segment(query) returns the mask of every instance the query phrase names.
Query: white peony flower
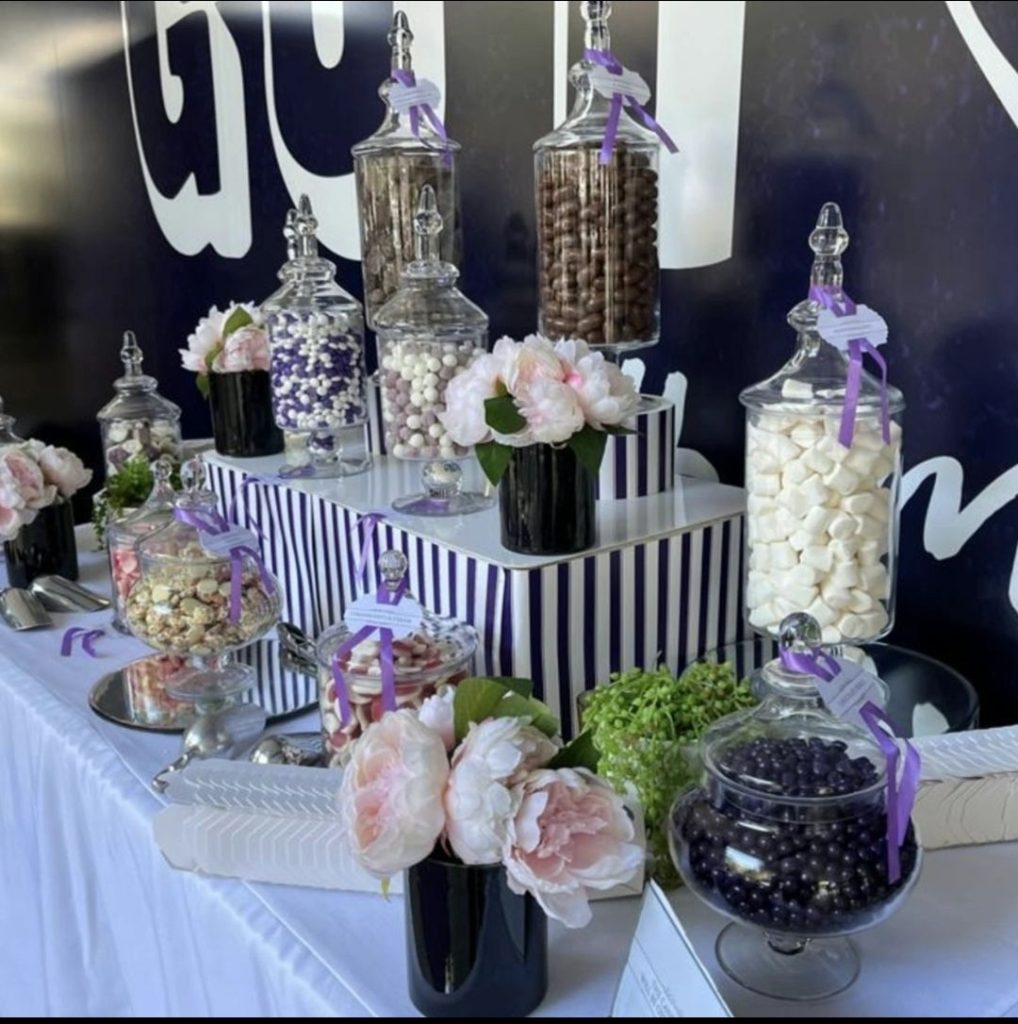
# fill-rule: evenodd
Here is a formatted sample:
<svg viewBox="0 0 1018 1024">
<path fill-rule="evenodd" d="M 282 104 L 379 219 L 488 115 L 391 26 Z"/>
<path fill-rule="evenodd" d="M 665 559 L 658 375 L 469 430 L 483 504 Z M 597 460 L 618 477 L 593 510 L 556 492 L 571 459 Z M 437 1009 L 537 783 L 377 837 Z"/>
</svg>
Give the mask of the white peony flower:
<svg viewBox="0 0 1018 1024">
<path fill-rule="evenodd" d="M 442 739 L 447 752 L 451 752 L 455 745 L 454 710 L 455 689 L 451 686 L 444 686 L 422 703 L 418 715 L 420 721 L 429 728 L 436 732 Z"/>
<path fill-rule="evenodd" d="M 184 368 L 197 373 L 205 373 L 209 371 L 207 359 L 213 349 L 221 343 L 223 328 L 227 314 L 214 305 L 209 311 L 208 315 L 200 320 L 195 330 L 187 339 L 188 348 L 179 350 Z"/>
<path fill-rule="evenodd" d="M 534 442 L 553 444 L 564 443 L 584 428 L 585 422 L 583 409 L 576 391 L 565 382 L 545 378 L 535 380 L 528 390 L 526 399 L 520 400 L 519 410 L 526 420 Z"/>
<path fill-rule="evenodd" d="M 65 448 L 46 446 L 39 456 L 38 464 L 47 483 L 55 486 L 64 497 L 70 497 L 92 480 L 92 470 L 86 469 L 79 457 Z M 53 502 L 51 498 L 46 504 Z"/>
<path fill-rule="evenodd" d="M 521 718 L 495 718 L 471 726 L 469 733 L 455 753 L 445 798 L 447 836 L 453 851 L 464 863 L 473 865 L 497 863 L 501 858 L 509 821 L 514 811 L 511 788 L 517 780 L 533 769 L 545 764 L 557 753 L 557 748 L 545 735 Z"/>
<path fill-rule="evenodd" d="M 563 381 L 565 376 L 565 367 L 549 340 L 537 335 L 530 335 L 520 345 L 515 345 L 512 357 L 507 358 L 504 380 L 508 392 L 516 398 L 521 405 L 529 399 L 531 389 L 540 381 Z"/>
<path fill-rule="evenodd" d="M 607 361 L 601 352 L 592 352 L 584 341 L 559 341 L 554 348 L 569 368 L 565 379 L 577 396 L 587 424 L 600 430 L 607 426 L 619 426 L 635 415 L 639 407 L 639 396 L 631 379 L 615 365 Z"/>
</svg>

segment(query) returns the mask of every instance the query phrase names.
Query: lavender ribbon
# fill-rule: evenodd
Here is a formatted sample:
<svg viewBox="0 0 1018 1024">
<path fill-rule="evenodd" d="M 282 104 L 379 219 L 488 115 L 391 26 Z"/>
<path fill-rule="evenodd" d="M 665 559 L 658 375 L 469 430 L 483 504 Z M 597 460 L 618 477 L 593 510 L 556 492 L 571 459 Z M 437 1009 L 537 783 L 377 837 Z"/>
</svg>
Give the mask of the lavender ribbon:
<svg viewBox="0 0 1018 1024">
<path fill-rule="evenodd" d="M 887 869 L 889 881 L 893 884 L 901 878 L 900 850 L 905 840 L 919 784 L 921 761 L 919 753 L 913 745 L 904 739 L 905 759 L 900 778 L 898 771 L 901 753 L 894 737 L 899 731 L 883 710 L 871 702 L 866 702 L 859 710 L 859 715 L 885 756 L 887 784 Z M 834 658 L 822 651 L 812 654 L 798 653 L 783 648 L 780 657 L 783 666 L 790 671 L 811 675 L 829 682 L 841 673 L 841 667 Z"/>
<path fill-rule="evenodd" d="M 394 660 L 393 655 L 393 633 L 388 627 L 364 626 L 340 645 L 332 659 L 332 671 L 336 694 L 336 705 L 343 727 L 351 721 L 352 713 L 346 679 L 341 666 L 341 661 L 350 655 L 357 646 L 377 631 L 380 637 L 380 649 L 382 705 L 385 712 L 397 710 Z M 404 578 L 393 592 L 384 587 L 378 591 L 376 599 L 379 604 L 398 604 L 407 593 L 408 583 Z"/>
<path fill-rule="evenodd" d="M 628 106 L 630 113 L 646 127 L 657 135 L 670 153 L 678 153 L 678 147 L 667 132 L 639 103 L 635 98 L 617 92 L 612 95 L 611 105 L 600 156 L 600 163 L 605 166 L 611 162 L 617 137 L 623 105 Z M 614 75 L 622 75 L 624 67 L 611 51 L 587 49 L 584 52 L 585 59 L 606 69 Z"/>
<path fill-rule="evenodd" d="M 361 516 L 355 525 L 354 531 L 361 533 L 361 551 L 355 569 L 357 577 L 361 578 L 366 583 L 366 571 L 374 549 L 374 536 L 376 527 L 387 518 L 384 512 L 369 512 Z"/>
<path fill-rule="evenodd" d="M 409 108 L 411 130 L 415 137 L 420 138 L 422 122 L 422 116 L 427 119 L 438 136 L 442 139 L 444 152 L 443 160 L 448 167 L 451 163 L 451 155 L 448 134 L 444 124 L 429 103 L 415 104 Z M 391 75 L 393 80 L 407 87 L 415 87 L 417 83 L 415 73 L 411 70 L 393 69 Z"/>
<path fill-rule="evenodd" d="M 63 636 L 60 653 L 64 658 L 72 655 L 74 642 L 80 639 L 82 650 L 93 659 L 98 657 L 95 647 L 95 642 L 106 635 L 104 630 L 100 628 L 90 630 L 80 627 L 71 627 L 66 630 Z"/>
<path fill-rule="evenodd" d="M 229 549 L 231 566 L 230 620 L 234 624 L 238 623 L 241 616 L 243 573 L 243 560 L 245 556 L 249 557 L 255 562 L 266 590 L 271 594 L 275 589 L 274 582 L 265 565 L 259 552 L 249 545 L 238 545 Z M 193 527 L 203 534 L 216 535 L 227 532 L 231 529 L 231 523 L 217 512 L 196 512 L 185 509 L 176 509 L 174 515 L 177 520 Z"/>
<path fill-rule="evenodd" d="M 867 339 L 861 338 L 849 341 L 849 364 L 844 406 L 839 436 L 840 443 L 848 449 L 852 446 L 861 387 L 863 357 L 866 353 L 876 362 L 881 372 L 881 425 L 884 444 L 890 444 L 890 423 L 888 385 L 888 366 L 885 359 Z M 839 317 L 851 316 L 856 313 L 856 304 L 842 289 L 829 285 L 812 285 L 808 297 Z"/>
</svg>

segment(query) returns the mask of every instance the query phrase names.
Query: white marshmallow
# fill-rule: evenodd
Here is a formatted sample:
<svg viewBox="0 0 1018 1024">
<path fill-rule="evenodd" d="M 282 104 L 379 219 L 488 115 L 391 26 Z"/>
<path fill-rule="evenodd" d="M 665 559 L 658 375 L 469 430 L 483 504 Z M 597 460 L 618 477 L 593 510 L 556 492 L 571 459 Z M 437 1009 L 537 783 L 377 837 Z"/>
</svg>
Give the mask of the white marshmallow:
<svg viewBox="0 0 1018 1024">
<path fill-rule="evenodd" d="M 840 464 L 847 456 L 849 450 L 842 446 L 836 437 L 826 435 L 817 442 L 817 450 L 829 458 L 832 462 Z"/>
<path fill-rule="evenodd" d="M 777 623 L 778 621 L 772 606 L 769 604 L 763 604 L 751 609 L 749 616 L 749 621 L 751 625 L 758 628 L 765 629 Z"/>
<path fill-rule="evenodd" d="M 861 581 L 858 568 L 853 563 L 847 563 L 836 565 L 829 577 L 829 581 L 835 588 L 847 590 L 858 586 Z"/>
<path fill-rule="evenodd" d="M 864 479 L 872 477 L 879 459 L 879 454 L 860 448 L 853 448 L 844 461 L 844 465 L 856 472 Z"/>
<path fill-rule="evenodd" d="M 834 540 L 829 545 L 831 555 L 836 562 L 844 563 L 853 561 L 859 548 L 859 541 L 853 537 L 849 538 Z"/>
<path fill-rule="evenodd" d="M 889 622 L 889 616 L 884 606 L 878 605 L 874 611 L 865 615 L 861 616 L 864 626 L 863 635 L 868 637 L 879 636 L 885 629 Z"/>
<path fill-rule="evenodd" d="M 784 487 L 794 486 L 802 483 L 812 474 L 811 469 L 805 465 L 802 459 L 796 459 L 785 466 L 782 472 L 782 483 Z"/>
<path fill-rule="evenodd" d="M 868 593 L 878 600 L 889 598 L 889 577 L 885 566 L 879 563 L 872 566 L 865 566 L 860 569 L 860 574 L 862 585 Z"/>
<path fill-rule="evenodd" d="M 784 488 L 777 496 L 776 501 L 795 516 L 797 520 L 803 518 L 813 503 L 804 491 L 809 481 L 797 487 Z"/>
<path fill-rule="evenodd" d="M 890 492 L 885 489 L 880 489 L 872 493 L 873 501 L 868 513 L 878 521 L 886 523 L 890 517 Z"/>
<path fill-rule="evenodd" d="M 807 479 L 800 487 L 802 493 L 810 506 L 823 506 L 826 502 L 828 498 L 828 491 L 824 484 L 823 479 L 818 475 L 814 475 Z"/>
<path fill-rule="evenodd" d="M 790 615 L 802 610 L 794 603 L 783 596 L 779 596 L 774 599 L 771 606 L 776 617 L 776 624 L 780 624 L 781 620 Z"/>
<path fill-rule="evenodd" d="M 814 538 L 820 538 L 825 534 L 833 517 L 830 511 L 821 507 L 813 507 L 806 514 L 802 522 L 802 529 Z"/>
<path fill-rule="evenodd" d="M 749 556 L 749 565 L 750 571 L 766 571 L 771 567 L 769 545 L 764 543 L 760 543 L 753 546 Z"/>
<path fill-rule="evenodd" d="M 752 493 L 762 496 L 777 496 L 781 491 L 780 478 L 778 474 L 762 474 L 754 474 L 749 483 L 749 488 Z"/>
<path fill-rule="evenodd" d="M 859 564 L 862 568 L 873 567 L 879 564 L 881 554 L 879 542 L 873 541 L 866 541 L 860 545 L 857 556 Z"/>
<path fill-rule="evenodd" d="M 811 384 L 807 382 L 803 382 L 792 379 L 787 379 L 783 382 L 782 389 L 782 397 L 789 399 L 809 399 L 813 397 L 813 388 Z"/>
<path fill-rule="evenodd" d="M 821 641 L 825 644 L 836 644 L 840 642 L 842 638 L 840 630 L 835 626 L 824 626 L 821 631 Z"/>
<path fill-rule="evenodd" d="M 866 513 L 873 507 L 874 501 L 874 494 L 867 492 L 860 492 L 848 496 L 843 499 L 841 503 L 841 508 L 847 512 L 856 515 L 861 515 Z"/>
<path fill-rule="evenodd" d="M 810 449 L 814 447 L 821 436 L 821 429 L 814 424 L 809 422 L 803 422 L 792 429 L 789 435 L 792 441 L 799 447 L 803 449 Z"/>
<path fill-rule="evenodd" d="M 844 496 L 849 495 L 859 487 L 860 481 L 859 475 L 843 464 L 835 467 L 832 471 L 823 477 L 823 483 L 829 488 Z"/>
<path fill-rule="evenodd" d="M 848 588 L 839 588 L 829 580 L 821 585 L 820 592 L 823 600 L 831 609 L 842 610 L 847 609 L 850 602 L 850 592 Z"/>
<path fill-rule="evenodd" d="M 884 482 L 891 474 L 894 470 L 895 466 L 894 460 L 885 455 L 877 459 L 872 468 L 872 478 L 875 482 L 880 483 Z"/>
<path fill-rule="evenodd" d="M 833 469 L 834 462 L 817 447 L 815 447 L 806 451 L 802 456 L 800 461 L 813 471 L 821 475 L 825 475 Z"/>
<path fill-rule="evenodd" d="M 864 515 L 857 518 L 857 536 L 865 540 L 877 540 L 883 536 L 886 532 L 887 528 L 886 524 L 868 515 Z"/>
<path fill-rule="evenodd" d="M 823 575 L 820 571 L 810 566 L 801 563 L 786 572 L 785 577 L 789 583 L 794 585 L 815 586 L 821 582 Z"/>
<path fill-rule="evenodd" d="M 856 519 L 848 513 L 840 512 L 831 519 L 827 531 L 833 540 L 843 541 L 855 536 L 858 524 Z"/>
<path fill-rule="evenodd" d="M 837 627 L 843 639 L 860 639 L 865 637 L 867 632 L 866 625 L 866 621 L 860 616 L 853 614 L 847 614 L 841 618 L 837 624 Z"/>
<path fill-rule="evenodd" d="M 831 608 L 819 597 L 806 609 L 808 615 L 814 618 L 821 627 L 830 626 L 835 624 L 839 617 L 838 612 Z"/>
<path fill-rule="evenodd" d="M 757 495 L 750 493 L 747 500 L 747 512 L 752 516 L 774 511 L 777 507 L 773 497 Z"/>
<path fill-rule="evenodd" d="M 789 537 L 788 540 L 789 545 L 797 552 L 802 552 L 808 547 L 812 546 L 813 542 L 816 538 L 802 529 L 794 531 Z"/>
<path fill-rule="evenodd" d="M 780 465 L 775 455 L 771 452 L 759 447 L 755 447 L 750 451 L 747 462 L 750 467 L 761 472 L 776 472 L 780 469 Z"/>
<path fill-rule="evenodd" d="M 773 569 L 792 569 L 798 562 L 798 557 L 796 551 L 786 542 L 779 542 L 771 545 L 771 560 Z"/>
<path fill-rule="evenodd" d="M 816 586 L 789 585 L 781 588 L 779 592 L 779 599 L 784 599 L 796 607 L 792 610 L 802 611 L 809 607 L 818 596 L 819 592 Z"/>
<path fill-rule="evenodd" d="M 802 564 L 813 568 L 823 573 L 827 573 L 831 570 L 833 562 L 833 556 L 831 551 L 828 547 L 816 546 L 806 548 L 802 553 L 801 560 Z"/>
<path fill-rule="evenodd" d="M 848 607 L 851 612 L 859 614 L 872 611 L 876 603 L 873 597 L 865 590 L 856 588 L 850 591 L 850 601 Z"/>
</svg>

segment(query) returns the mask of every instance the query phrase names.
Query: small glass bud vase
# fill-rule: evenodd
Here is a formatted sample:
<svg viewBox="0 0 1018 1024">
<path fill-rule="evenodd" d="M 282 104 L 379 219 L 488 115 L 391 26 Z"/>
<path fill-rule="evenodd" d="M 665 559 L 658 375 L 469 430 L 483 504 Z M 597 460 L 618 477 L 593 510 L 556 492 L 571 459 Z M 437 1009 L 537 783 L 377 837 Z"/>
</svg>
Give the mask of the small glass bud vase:
<svg viewBox="0 0 1018 1024">
<path fill-rule="evenodd" d="M 335 280 L 336 265 L 318 255 L 317 225 L 307 196 L 301 196 L 298 210 L 288 217 L 285 235 L 292 234 L 294 257 L 278 272 L 282 285 L 261 307 L 270 341 L 272 402 L 276 425 L 285 432 L 308 433 L 307 449 L 315 476 L 325 478 L 349 476 L 366 471 L 372 462 L 367 450 L 368 403 L 364 353 L 364 328 L 361 307 Z"/>
<path fill-rule="evenodd" d="M 368 325 L 376 329 L 376 314 L 401 286 L 403 268 L 415 258 L 414 218 L 419 195 L 426 185 L 434 190 L 438 210 L 446 223 L 440 244 L 440 258 L 455 264 L 459 262 L 460 236 L 456 165 L 460 145 L 447 136 L 432 106 L 426 103 L 407 107 L 397 100 L 403 90 L 420 84 L 426 90 L 431 83 L 418 83 L 413 69 L 412 44 L 414 39 L 405 11 L 396 11 L 388 39 L 391 49 L 391 73 L 378 90 L 387 111 L 378 131 L 352 148 L 359 209 L 365 306 Z M 431 99 L 438 103 L 437 89 Z"/>
<path fill-rule="evenodd" d="M 612 3 L 601 1 L 580 3 L 586 26 L 584 58 L 570 70 L 570 81 L 576 92 L 576 101 L 566 121 L 534 145 L 535 167 L 540 332 L 551 340 L 579 339 L 610 352 L 622 353 L 657 344 L 660 336 L 658 231 L 660 139 L 625 112 L 613 112 L 613 101 L 595 88 L 594 79 L 606 65 L 619 67 L 611 52 L 608 24 Z M 617 120 L 618 125 L 608 161 L 602 159 L 610 124 Z"/>
<path fill-rule="evenodd" d="M 181 409 L 158 393 L 158 381 L 142 372 L 143 354 L 132 331 L 126 331 L 123 337 L 121 356 L 125 374 L 114 382 L 115 396 L 98 414 L 107 477 L 115 474 L 131 459 L 139 457 L 150 463 L 163 455 L 169 455 L 179 464 L 181 457 Z"/>
<path fill-rule="evenodd" d="M 850 444 L 844 443 L 843 420 L 852 389 L 850 357 L 822 339 L 817 329 L 822 307 L 814 297 L 829 289 L 841 293 L 844 275 L 841 258 L 849 242 L 837 204 L 825 204 L 809 242 L 814 255 L 810 298 L 796 305 L 787 318 L 799 338 L 793 357 L 772 377 L 745 390 L 740 397 L 747 411 L 746 467 L 748 571 L 745 603 L 750 624 L 759 632 L 776 637 L 783 618 L 795 612 L 807 612 L 820 624 L 825 644 L 867 643 L 887 635 L 894 623 L 902 452 L 901 419 L 905 404 L 901 392 L 861 370 L 856 378 L 858 398 Z"/>
<path fill-rule="evenodd" d="M 446 389 L 451 382 L 487 350 L 489 318 L 457 289 L 458 269 L 440 258 L 440 241 L 443 225 L 434 190 L 428 184 L 421 190 L 415 219 L 416 259 L 404 269 L 400 290 L 377 312 L 376 325 L 383 421 L 387 450 L 398 459 L 423 460 L 422 481 L 425 492 L 397 499 L 392 506 L 399 511 L 422 516 L 454 516 L 480 511 L 494 505 L 494 497 L 462 491 L 462 470 L 457 460 L 471 454 L 454 443 L 440 419 L 446 407 Z"/>
</svg>

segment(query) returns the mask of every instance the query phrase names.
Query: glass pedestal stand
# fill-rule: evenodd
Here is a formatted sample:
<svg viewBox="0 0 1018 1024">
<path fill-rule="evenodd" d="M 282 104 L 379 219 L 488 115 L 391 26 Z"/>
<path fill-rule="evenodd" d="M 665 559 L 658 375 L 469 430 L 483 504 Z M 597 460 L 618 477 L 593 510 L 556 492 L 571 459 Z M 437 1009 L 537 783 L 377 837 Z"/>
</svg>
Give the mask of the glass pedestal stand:
<svg viewBox="0 0 1018 1024">
<path fill-rule="evenodd" d="M 359 475 L 367 471 L 372 466 L 372 458 L 368 446 L 368 426 L 364 424 L 327 431 L 322 430 L 309 432 L 305 446 L 307 460 L 299 464 L 303 471 L 300 475 L 315 479 L 336 479 Z"/>
<path fill-rule="evenodd" d="M 425 492 L 401 497 L 392 502 L 393 510 L 407 514 L 425 517 L 450 517 L 477 513 L 493 507 L 497 500 L 497 495 L 463 491 L 463 469 L 457 460 L 432 460 L 423 464 L 421 472 L 421 481 Z"/>
</svg>

